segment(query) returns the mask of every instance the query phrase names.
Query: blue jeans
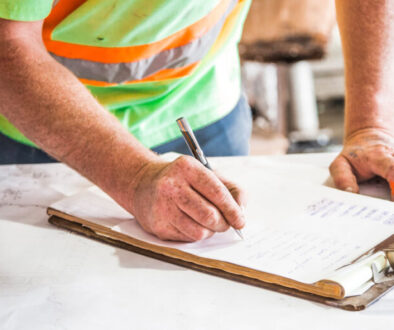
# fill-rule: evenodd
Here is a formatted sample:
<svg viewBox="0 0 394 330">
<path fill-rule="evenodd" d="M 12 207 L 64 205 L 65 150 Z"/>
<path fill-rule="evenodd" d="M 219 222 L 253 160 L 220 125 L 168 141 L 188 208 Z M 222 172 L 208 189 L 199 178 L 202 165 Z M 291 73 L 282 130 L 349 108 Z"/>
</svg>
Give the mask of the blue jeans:
<svg viewBox="0 0 394 330">
<path fill-rule="evenodd" d="M 217 121 L 209 125 L 194 132 L 204 152 L 208 156 L 222 156 L 247 155 L 249 151 L 249 143 L 252 121 L 250 108 L 245 98 L 242 96 L 236 106 L 228 115 Z M 57 161 L 41 150 L 17 142 L 7 137 L 0 133 L 0 164 L 20 164 L 43 163 L 52 163 Z M 152 149 L 156 152 L 163 153 L 172 151 L 185 154 L 190 154 L 182 137 L 161 145 Z"/>
<path fill-rule="evenodd" d="M 236 156 L 247 155 L 249 152 L 249 143 L 252 127 L 252 119 L 251 110 L 244 96 L 241 97 L 234 109 L 227 115 L 221 119 L 205 127 L 194 131 L 195 136 L 206 156 Z M 181 137 L 154 148 L 152 150 L 158 153 L 175 152 L 186 154 L 190 154 L 184 139 Z"/>
</svg>

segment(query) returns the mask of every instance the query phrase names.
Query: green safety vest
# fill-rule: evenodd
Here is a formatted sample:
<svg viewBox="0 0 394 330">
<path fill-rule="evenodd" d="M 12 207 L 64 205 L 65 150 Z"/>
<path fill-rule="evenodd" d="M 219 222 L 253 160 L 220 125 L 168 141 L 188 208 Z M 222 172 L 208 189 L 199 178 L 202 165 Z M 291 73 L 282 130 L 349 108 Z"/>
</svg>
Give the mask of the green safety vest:
<svg viewBox="0 0 394 330">
<path fill-rule="evenodd" d="M 194 129 L 204 127 L 228 114 L 236 104 L 240 96 L 240 69 L 237 45 L 251 0 L 115 0 L 38 0 L 33 2 L 29 0 L 1 0 L 0 5 L 0 18 L 27 21 L 44 19 L 43 39 L 49 53 L 78 77 L 103 106 L 116 116 L 127 129 L 146 146 L 151 148 L 181 136 L 174 120 L 181 116 L 187 117 Z M 1 115 L 0 118 L 0 132 L 22 143 L 34 145 Z"/>
</svg>

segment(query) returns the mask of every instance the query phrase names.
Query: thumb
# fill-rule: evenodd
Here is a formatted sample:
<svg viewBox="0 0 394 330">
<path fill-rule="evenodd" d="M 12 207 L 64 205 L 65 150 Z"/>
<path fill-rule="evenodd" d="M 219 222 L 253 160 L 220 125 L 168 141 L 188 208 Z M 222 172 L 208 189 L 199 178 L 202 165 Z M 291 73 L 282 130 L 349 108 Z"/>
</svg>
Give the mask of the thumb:
<svg viewBox="0 0 394 330">
<path fill-rule="evenodd" d="M 337 188 L 350 192 L 358 193 L 359 189 L 356 178 L 353 172 L 352 166 L 344 156 L 339 155 L 333 162 L 330 166 L 330 172 L 335 184 Z"/>
</svg>

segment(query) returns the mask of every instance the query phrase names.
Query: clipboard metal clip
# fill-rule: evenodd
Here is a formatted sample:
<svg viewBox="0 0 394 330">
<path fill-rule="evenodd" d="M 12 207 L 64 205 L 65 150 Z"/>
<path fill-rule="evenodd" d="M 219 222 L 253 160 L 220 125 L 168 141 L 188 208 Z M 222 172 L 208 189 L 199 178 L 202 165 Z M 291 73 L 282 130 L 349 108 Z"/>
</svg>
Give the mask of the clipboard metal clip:
<svg viewBox="0 0 394 330">
<path fill-rule="evenodd" d="M 377 284 L 390 282 L 394 282 L 394 249 L 386 249 L 384 251 L 391 267 L 389 267 L 379 272 L 377 265 L 374 263 L 372 263 L 371 268 L 373 276 L 373 282 Z"/>
</svg>

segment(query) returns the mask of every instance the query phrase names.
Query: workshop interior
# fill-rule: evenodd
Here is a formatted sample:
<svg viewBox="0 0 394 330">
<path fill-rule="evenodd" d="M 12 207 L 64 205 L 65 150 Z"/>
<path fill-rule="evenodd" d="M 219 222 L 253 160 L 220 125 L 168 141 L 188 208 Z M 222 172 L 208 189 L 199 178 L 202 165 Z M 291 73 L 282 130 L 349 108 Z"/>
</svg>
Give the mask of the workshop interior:
<svg viewBox="0 0 394 330">
<path fill-rule="evenodd" d="M 257 0 L 252 3 L 251 8 L 245 23 L 242 39 L 239 47 L 242 60 L 242 69 L 243 89 L 252 108 L 254 121 L 251 148 L 251 155 L 322 152 L 336 152 L 340 150 L 343 136 L 344 80 L 344 70 L 340 38 L 335 16 L 335 2 L 328 0 L 317 1 L 302 0 L 297 2 L 285 0 L 274 1 L 266 0 Z"/>
</svg>

